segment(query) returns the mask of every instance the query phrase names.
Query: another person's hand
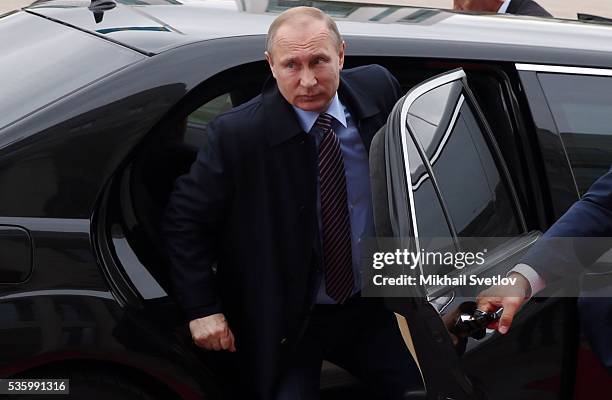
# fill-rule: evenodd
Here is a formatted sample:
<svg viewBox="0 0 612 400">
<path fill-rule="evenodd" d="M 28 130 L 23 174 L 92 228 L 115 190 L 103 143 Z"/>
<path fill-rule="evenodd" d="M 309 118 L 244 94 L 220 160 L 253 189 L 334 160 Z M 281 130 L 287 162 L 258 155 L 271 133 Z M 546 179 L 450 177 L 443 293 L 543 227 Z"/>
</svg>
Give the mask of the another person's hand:
<svg viewBox="0 0 612 400">
<path fill-rule="evenodd" d="M 492 329 L 497 329 L 502 335 L 507 333 L 517 312 L 524 302 L 530 296 L 531 288 L 528 280 L 522 275 L 518 273 L 512 273 L 507 277 L 516 279 L 515 285 L 499 286 L 493 286 L 485 290 L 479 294 L 476 300 L 477 308 L 482 311 L 489 312 L 494 312 L 503 307 L 502 315 L 499 321 L 489 326 Z"/>
<path fill-rule="evenodd" d="M 231 352 L 236 352 L 234 336 L 229 326 L 225 317 L 222 313 L 218 313 L 190 321 L 189 326 L 191 332 L 192 338 L 197 346 L 210 350 L 227 350 Z"/>
</svg>

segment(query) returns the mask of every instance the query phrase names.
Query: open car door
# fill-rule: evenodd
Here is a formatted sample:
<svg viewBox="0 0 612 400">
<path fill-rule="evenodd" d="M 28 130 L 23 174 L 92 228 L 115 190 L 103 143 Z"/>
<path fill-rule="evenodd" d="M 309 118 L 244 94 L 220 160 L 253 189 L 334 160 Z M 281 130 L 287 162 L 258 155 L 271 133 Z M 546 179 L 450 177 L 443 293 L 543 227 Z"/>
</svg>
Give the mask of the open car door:
<svg viewBox="0 0 612 400">
<path fill-rule="evenodd" d="M 539 232 L 528 232 L 511 178 L 492 133 L 468 86 L 465 72 L 460 68 L 428 80 L 413 88 L 399 100 L 389 117 L 388 122 L 375 137 L 370 152 L 371 176 L 378 251 L 394 254 L 399 250 L 422 254 L 412 266 L 405 265 L 393 278 L 407 282 L 385 287 L 377 269 L 370 271 L 364 266 L 364 281 L 377 288 L 364 288 L 364 294 L 384 297 L 395 312 L 405 340 L 419 364 L 429 399 L 560 399 L 568 387 L 564 374 L 574 371 L 572 356 L 575 352 L 575 331 L 566 328 L 575 320 L 573 304 L 556 297 L 545 300 L 529 300 L 516 318 L 509 334 L 503 336 L 492 330 L 479 329 L 460 341 L 446 329 L 473 315 L 476 295 L 498 279 L 505 278 L 523 254 L 539 237 Z M 450 264 L 435 257 L 438 253 L 455 255 Z M 467 263 L 468 252 L 481 262 Z M 425 260 L 424 254 L 434 254 L 434 261 Z"/>
</svg>

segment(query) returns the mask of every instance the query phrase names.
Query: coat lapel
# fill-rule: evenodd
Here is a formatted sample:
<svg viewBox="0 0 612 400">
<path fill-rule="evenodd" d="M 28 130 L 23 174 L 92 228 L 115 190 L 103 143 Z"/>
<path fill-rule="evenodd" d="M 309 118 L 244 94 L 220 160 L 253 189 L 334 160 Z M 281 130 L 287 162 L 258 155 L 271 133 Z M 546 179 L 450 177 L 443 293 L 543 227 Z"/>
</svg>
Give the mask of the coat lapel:
<svg viewBox="0 0 612 400">
<path fill-rule="evenodd" d="M 368 152 L 373 138 L 376 132 L 375 124 L 369 123 L 373 117 L 379 116 L 380 111 L 376 103 L 373 102 L 368 94 L 363 92 L 346 80 L 341 73 L 338 92 L 341 102 L 346 106 L 353 117 L 365 147 Z"/>
<path fill-rule="evenodd" d="M 264 109 L 267 125 L 266 136 L 270 146 L 275 146 L 291 139 L 303 133 L 293 109 L 289 103 L 285 100 L 278 89 L 275 79 L 271 75 L 265 82 L 262 93 Z M 345 79 L 341 72 L 338 93 L 341 101 L 348 109 L 356 122 L 357 128 L 365 146 L 368 151 L 373 137 L 376 131 L 367 120 L 378 115 L 380 111 L 377 104 L 373 102 L 368 94 L 361 91 Z"/>
<path fill-rule="evenodd" d="M 294 138 L 299 135 L 304 133 L 298 121 L 292 106 L 284 99 L 277 86 L 276 81 L 271 75 L 264 84 L 262 95 L 263 108 L 267 127 L 265 133 L 269 146 L 275 146 Z"/>
</svg>

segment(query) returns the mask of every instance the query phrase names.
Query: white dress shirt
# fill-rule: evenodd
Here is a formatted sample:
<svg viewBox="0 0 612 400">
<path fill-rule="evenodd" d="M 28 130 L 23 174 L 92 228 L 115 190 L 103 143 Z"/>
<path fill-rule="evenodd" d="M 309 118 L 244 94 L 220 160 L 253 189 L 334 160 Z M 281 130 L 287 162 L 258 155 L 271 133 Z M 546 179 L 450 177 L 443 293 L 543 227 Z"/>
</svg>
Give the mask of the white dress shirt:
<svg viewBox="0 0 612 400">
<path fill-rule="evenodd" d="M 546 284 L 543 278 L 530 266 L 526 264 L 521 263 L 516 265 L 509 273 L 515 272 L 521 275 L 526 278 L 530 285 L 531 291 L 529 297 L 533 296 L 546 287 Z"/>
</svg>

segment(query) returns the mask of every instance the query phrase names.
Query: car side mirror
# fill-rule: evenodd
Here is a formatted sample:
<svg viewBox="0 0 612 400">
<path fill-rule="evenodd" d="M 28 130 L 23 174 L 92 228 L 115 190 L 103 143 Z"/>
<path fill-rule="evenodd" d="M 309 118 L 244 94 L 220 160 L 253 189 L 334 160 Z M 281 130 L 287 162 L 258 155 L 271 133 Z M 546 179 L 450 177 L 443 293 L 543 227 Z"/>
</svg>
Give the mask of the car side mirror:
<svg viewBox="0 0 612 400">
<path fill-rule="evenodd" d="M 91 3 L 88 8 L 93 13 L 95 22 L 97 23 L 101 23 L 103 19 L 104 13 L 105 11 L 109 11 L 113 9 L 117 6 L 114 0 L 91 0 Z"/>
</svg>

